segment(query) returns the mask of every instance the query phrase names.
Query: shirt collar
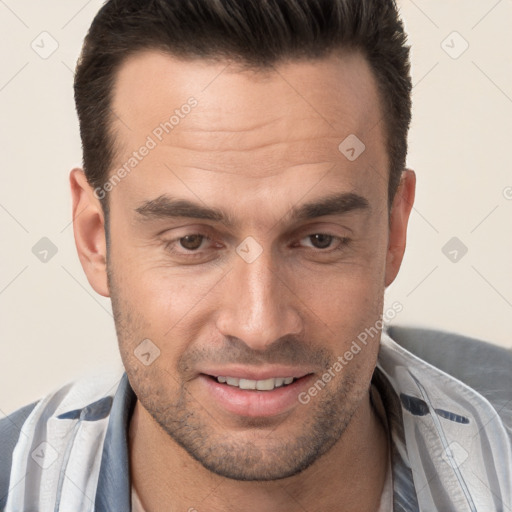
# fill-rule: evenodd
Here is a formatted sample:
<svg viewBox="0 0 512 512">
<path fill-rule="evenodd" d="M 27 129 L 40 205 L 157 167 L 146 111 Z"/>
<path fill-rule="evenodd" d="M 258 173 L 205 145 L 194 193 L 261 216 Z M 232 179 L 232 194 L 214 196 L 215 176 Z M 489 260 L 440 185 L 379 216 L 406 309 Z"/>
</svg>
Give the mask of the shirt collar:
<svg viewBox="0 0 512 512">
<path fill-rule="evenodd" d="M 128 437 L 130 421 L 137 398 L 131 387 L 126 372 L 121 379 L 113 400 L 102 454 L 102 458 L 95 501 L 95 512 L 109 512 L 113 510 L 131 511 L 131 488 Z M 402 410 L 398 397 L 382 371 L 376 367 L 372 381 L 380 395 L 385 408 L 388 425 L 390 430 L 391 458 L 393 471 L 394 505 L 394 510 L 411 512 L 419 510 L 411 471 L 402 455 L 404 451 L 400 447 L 405 448 L 405 439 L 403 431 Z"/>
<path fill-rule="evenodd" d="M 136 396 L 129 383 L 126 373 L 124 373 L 113 400 L 110 416 L 103 448 L 101 464 L 95 502 L 95 512 L 109 512 L 115 510 L 131 511 L 130 476 L 128 435 L 130 420 L 136 401 Z"/>
</svg>

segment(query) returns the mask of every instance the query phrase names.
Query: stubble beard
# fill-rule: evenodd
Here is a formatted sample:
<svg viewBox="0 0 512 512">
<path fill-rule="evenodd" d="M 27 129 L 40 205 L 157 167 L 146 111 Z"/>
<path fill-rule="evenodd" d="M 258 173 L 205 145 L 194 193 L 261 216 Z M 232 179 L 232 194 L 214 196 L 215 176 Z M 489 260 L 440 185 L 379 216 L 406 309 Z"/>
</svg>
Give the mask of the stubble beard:
<svg viewBox="0 0 512 512">
<path fill-rule="evenodd" d="M 347 367 L 336 378 L 338 382 L 332 381 L 307 405 L 300 404 L 293 410 L 294 422 L 285 420 L 272 429 L 270 420 L 262 418 L 245 418 L 236 432 L 224 432 L 219 420 L 190 393 L 189 384 L 179 373 L 178 367 L 173 375 L 157 361 L 150 366 L 144 366 L 133 356 L 134 340 L 144 339 L 143 331 L 148 324 L 128 301 L 124 299 L 115 282 L 111 268 L 108 269 L 108 277 L 111 300 L 120 352 L 130 384 L 140 403 L 171 440 L 182 448 L 206 469 L 222 477 L 240 481 L 269 481 L 287 478 L 301 473 L 331 449 L 342 437 L 354 415 L 369 390 L 357 380 L 355 368 L 351 373 Z M 287 423 L 294 432 L 287 436 L 285 430 Z"/>
</svg>

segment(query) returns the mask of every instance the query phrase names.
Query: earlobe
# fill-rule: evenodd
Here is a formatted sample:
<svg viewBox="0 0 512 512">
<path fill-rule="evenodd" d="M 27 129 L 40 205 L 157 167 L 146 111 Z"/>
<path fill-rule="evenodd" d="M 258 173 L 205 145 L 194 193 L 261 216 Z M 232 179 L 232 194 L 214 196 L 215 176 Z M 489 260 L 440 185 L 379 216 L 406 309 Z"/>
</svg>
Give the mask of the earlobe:
<svg viewBox="0 0 512 512">
<path fill-rule="evenodd" d="M 402 173 L 400 184 L 394 198 L 391 211 L 389 227 L 389 235 L 386 264 L 385 287 L 389 286 L 396 278 L 402 262 L 405 250 L 408 221 L 414 202 L 416 182 L 416 176 L 413 170 L 406 169 Z"/>
<path fill-rule="evenodd" d="M 104 213 L 99 199 L 94 194 L 92 188 L 89 184 L 82 169 L 76 168 L 70 172 L 70 181 L 72 197 L 72 214 L 75 243 L 80 261 L 89 282 L 95 291 L 104 297 L 109 297 L 106 260 L 107 261 Z"/>
</svg>

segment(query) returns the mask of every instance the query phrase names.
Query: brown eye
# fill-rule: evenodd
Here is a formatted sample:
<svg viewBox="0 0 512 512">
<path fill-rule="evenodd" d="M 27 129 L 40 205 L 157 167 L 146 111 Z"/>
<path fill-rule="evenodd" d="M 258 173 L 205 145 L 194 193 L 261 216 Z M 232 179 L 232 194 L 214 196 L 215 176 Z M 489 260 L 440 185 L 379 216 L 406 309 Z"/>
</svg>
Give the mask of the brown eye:
<svg viewBox="0 0 512 512">
<path fill-rule="evenodd" d="M 309 238 L 315 248 L 322 249 L 328 248 L 331 244 L 333 240 L 333 236 L 324 234 L 313 234 L 315 235 L 310 235 Z"/>
<path fill-rule="evenodd" d="M 346 237 L 341 237 L 324 233 L 314 233 L 309 235 L 308 235 L 301 239 L 301 245 L 317 254 L 331 254 L 331 253 L 344 250 L 350 242 L 350 239 Z"/>
<path fill-rule="evenodd" d="M 187 235 L 179 239 L 181 246 L 185 249 L 193 251 L 198 249 L 201 245 L 204 238 L 205 238 L 203 235 L 195 234 L 193 235 Z"/>
</svg>

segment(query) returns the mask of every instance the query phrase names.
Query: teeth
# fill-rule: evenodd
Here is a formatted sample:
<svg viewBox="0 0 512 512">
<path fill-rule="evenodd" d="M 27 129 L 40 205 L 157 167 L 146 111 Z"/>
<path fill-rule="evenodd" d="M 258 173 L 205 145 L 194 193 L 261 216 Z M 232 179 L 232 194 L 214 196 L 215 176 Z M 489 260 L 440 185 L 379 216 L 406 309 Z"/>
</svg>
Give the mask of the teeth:
<svg viewBox="0 0 512 512">
<path fill-rule="evenodd" d="M 266 390 L 264 391 L 273 390 L 275 386 L 276 388 L 276 380 L 278 379 L 270 378 L 265 380 L 254 381 L 256 384 L 256 389 L 261 390 Z"/>
<path fill-rule="evenodd" d="M 241 379 L 232 377 L 220 376 L 216 379 L 220 383 L 225 383 L 231 386 L 238 387 L 244 390 L 255 390 L 270 391 L 276 388 L 291 384 L 294 380 L 294 377 L 280 378 L 272 378 L 261 380 Z"/>
<path fill-rule="evenodd" d="M 256 387 L 257 381 L 253 380 L 245 379 L 240 379 L 238 387 L 241 389 L 256 389 Z"/>
</svg>

